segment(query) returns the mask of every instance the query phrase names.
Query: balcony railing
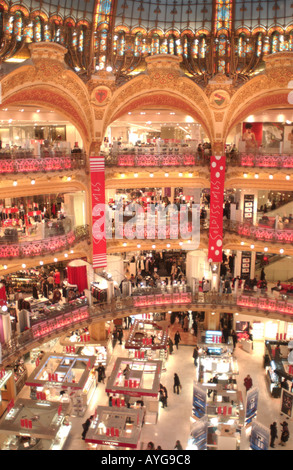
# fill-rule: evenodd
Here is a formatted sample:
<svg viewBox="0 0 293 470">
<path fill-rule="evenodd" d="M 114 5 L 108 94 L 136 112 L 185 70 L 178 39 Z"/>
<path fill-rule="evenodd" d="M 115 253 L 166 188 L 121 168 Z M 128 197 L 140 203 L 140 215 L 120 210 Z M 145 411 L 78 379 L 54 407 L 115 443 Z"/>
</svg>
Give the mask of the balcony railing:
<svg viewBox="0 0 293 470">
<path fill-rule="evenodd" d="M 224 222 L 224 231 L 235 233 L 241 237 L 250 239 L 256 241 L 261 241 L 269 243 L 289 244 L 293 244 L 293 230 L 291 229 L 278 230 L 260 225 L 260 224 L 256 226 L 252 224 L 246 223 L 242 223 L 234 221 L 229 220 Z"/>
<path fill-rule="evenodd" d="M 0 174 L 9 174 L 47 172 L 62 171 L 66 170 L 71 171 L 84 168 L 86 164 L 86 158 L 85 154 L 73 154 L 67 155 L 60 153 L 49 156 L 40 157 L 38 156 L 34 156 L 28 152 L 6 153 L 2 152 L 0 155 Z"/>
<path fill-rule="evenodd" d="M 232 155 L 230 154 L 227 155 L 227 160 L 230 166 L 238 166 L 250 168 L 267 168 L 288 169 L 293 168 L 293 154 L 269 154 L 247 153 L 236 153 Z"/>
<path fill-rule="evenodd" d="M 89 229 L 87 225 L 85 226 L 79 226 L 65 234 L 60 236 L 52 236 L 49 238 L 20 243 L 6 243 L 0 244 L 0 259 L 7 259 L 28 258 L 46 255 L 59 252 L 68 249 L 81 241 L 89 238 Z"/>
<path fill-rule="evenodd" d="M 149 153 L 124 153 L 112 154 L 105 157 L 105 162 L 108 167 L 114 166 L 123 167 L 165 167 L 167 168 L 184 166 L 184 167 L 209 165 L 209 156 L 200 156 L 199 154 L 191 152 L 182 153 L 178 152 L 154 153 Z"/>
<path fill-rule="evenodd" d="M 117 317 L 132 314 L 146 313 L 146 309 L 153 308 L 168 310 L 202 310 L 206 308 L 214 308 L 223 307 L 236 312 L 252 309 L 254 314 L 273 313 L 278 315 L 293 316 L 293 297 L 291 302 L 288 296 L 283 296 L 279 299 L 272 296 L 244 293 L 238 296 L 231 294 L 221 294 L 214 292 L 209 292 L 204 294 L 192 293 L 188 286 L 182 286 L 174 289 L 169 287 L 154 290 L 146 289 L 129 297 L 114 300 L 110 303 L 102 303 L 92 307 L 86 305 L 73 303 L 71 307 L 67 308 L 65 313 L 57 314 L 54 310 L 46 318 L 34 323 L 33 327 L 20 334 L 16 335 L 7 342 L 2 344 L 2 362 L 8 361 L 12 357 L 33 346 L 36 341 L 45 340 L 55 334 L 61 334 L 78 323 L 87 325 L 94 321 L 103 321 Z"/>
</svg>

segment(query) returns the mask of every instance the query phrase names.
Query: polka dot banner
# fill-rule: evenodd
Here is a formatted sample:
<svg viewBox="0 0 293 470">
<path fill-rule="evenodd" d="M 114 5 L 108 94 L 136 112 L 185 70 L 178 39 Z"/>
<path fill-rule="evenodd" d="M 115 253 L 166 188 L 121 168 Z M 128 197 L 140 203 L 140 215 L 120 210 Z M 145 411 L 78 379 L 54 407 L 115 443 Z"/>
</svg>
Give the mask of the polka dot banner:
<svg viewBox="0 0 293 470">
<path fill-rule="evenodd" d="M 211 186 L 210 209 L 210 218 L 209 241 L 209 251 L 208 256 L 209 262 L 217 263 L 222 261 L 223 231 L 223 210 L 224 194 L 225 172 L 226 161 L 225 160 L 225 156 L 213 156 L 211 159 Z"/>
</svg>

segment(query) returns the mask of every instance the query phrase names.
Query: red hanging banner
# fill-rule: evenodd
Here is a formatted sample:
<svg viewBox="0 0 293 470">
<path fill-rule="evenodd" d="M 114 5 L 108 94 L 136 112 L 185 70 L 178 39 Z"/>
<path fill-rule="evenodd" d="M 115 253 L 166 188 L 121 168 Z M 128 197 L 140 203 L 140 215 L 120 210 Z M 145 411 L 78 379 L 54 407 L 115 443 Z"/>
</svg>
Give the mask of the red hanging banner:
<svg viewBox="0 0 293 470">
<path fill-rule="evenodd" d="M 209 262 L 219 263 L 222 262 L 223 231 L 223 209 L 224 195 L 225 173 L 226 160 L 224 156 L 211 156 L 211 184 L 210 207 L 210 218 L 209 241 L 209 249 L 208 256 Z"/>
<path fill-rule="evenodd" d="M 105 202 L 105 161 L 104 157 L 90 157 L 91 186 L 92 200 L 92 222 L 93 256 L 93 268 L 98 269 L 107 267 L 106 246 L 106 228 L 105 221 L 106 223 Z"/>
</svg>

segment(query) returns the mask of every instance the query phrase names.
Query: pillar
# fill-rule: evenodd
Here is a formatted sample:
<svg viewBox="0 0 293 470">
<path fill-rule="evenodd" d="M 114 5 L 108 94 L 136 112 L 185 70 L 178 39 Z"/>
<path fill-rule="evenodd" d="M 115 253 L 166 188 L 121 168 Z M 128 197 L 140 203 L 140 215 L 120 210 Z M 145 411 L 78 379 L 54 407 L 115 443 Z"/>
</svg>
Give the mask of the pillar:
<svg viewBox="0 0 293 470">
<path fill-rule="evenodd" d="M 95 323 L 89 326 L 89 330 L 90 336 L 91 339 L 98 342 L 107 340 L 107 335 L 105 322 L 98 322 L 100 323 Z"/>
</svg>

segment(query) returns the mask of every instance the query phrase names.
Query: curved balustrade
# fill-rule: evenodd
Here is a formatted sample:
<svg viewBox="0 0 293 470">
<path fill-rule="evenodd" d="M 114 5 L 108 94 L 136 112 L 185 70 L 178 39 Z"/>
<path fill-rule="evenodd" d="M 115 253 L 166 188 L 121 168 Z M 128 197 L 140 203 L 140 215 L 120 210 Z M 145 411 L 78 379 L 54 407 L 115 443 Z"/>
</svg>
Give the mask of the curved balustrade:
<svg viewBox="0 0 293 470">
<path fill-rule="evenodd" d="M 52 237 L 46 239 L 16 244 L 0 244 L 0 259 L 11 259 L 44 256 L 52 253 L 56 253 L 67 249 L 73 246 L 83 240 L 89 238 L 89 230 L 88 226 L 79 226 L 64 235 Z"/>
<path fill-rule="evenodd" d="M 160 290 L 144 290 L 131 297 L 118 299 L 109 303 L 99 304 L 93 307 L 83 306 L 79 307 L 73 306 L 71 311 L 59 315 L 55 313 L 36 323 L 28 330 L 12 338 L 9 342 L 2 344 L 2 362 L 7 362 L 16 354 L 21 355 L 22 351 L 28 350 L 38 341 L 45 341 L 54 335 L 62 334 L 68 329 L 78 324 L 88 325 L 94 321 L 103 321 L 131 314 L 145 313 L 146 308 L 162 310 L 197 310 L 222 308 L 226 308 L 230 311 L 252 310 L 254 314 L 267 314 L 272 313 L 276 315 L 293 316 L 293 297 L 291 302 L 285 295 L 278 299 L 273 297 L 253 294 L 244 294 L 237 296 L 230 294 L 220 294 L 211 292 L 204 294 L 192 294 L 187 285 L 186 287 L 171 289 L 166 287 L 164 291 Z"/>
<path fill-rule="evenodd" d="M 185 154 L 178 153 L 162 154 L 164 153 L 134 154 L 128 154 L 124 153 L 105 156 L 105 162 L 106 166 L 131 167 L 163 167 L 196 166 L 209 165 L 209 158 L 200 157 L 197 153 L 190 152 Z"/>
<path fill-rule="evenodd" d="M 269 168 L 288 169 L 293 168 L 293 154 L 270 154 L 266 155 L 254 153 L 238 153 L 232 155 L 228 153 L 227 157 L 229 165 L 236 166 L 258 168 Z"/>
<path fill-rule="evenodd" d="M 11 174 L 26 173 L 49 172 L 80 169 L 85 167 L 86 159 L 85 154 L 59 155 L 41 158 L 32 156 L 19 158 L 15 155 L 7 156 L 7 154 L 0 154 L 0 174 Z"/>
<path fill-rule="evenodd" d="M 256 241 L 261 241 L 271 243 L 289 244 L 293 244 L 293 230 L 288 229 L 282 230 L 277 230 L 259 225 L 257 226 L 247 223 L 242 223 L 234 221 L 224 221 L 224 231 L 236 233 L 241 237 L 250 239 Z"/>
</svg>

